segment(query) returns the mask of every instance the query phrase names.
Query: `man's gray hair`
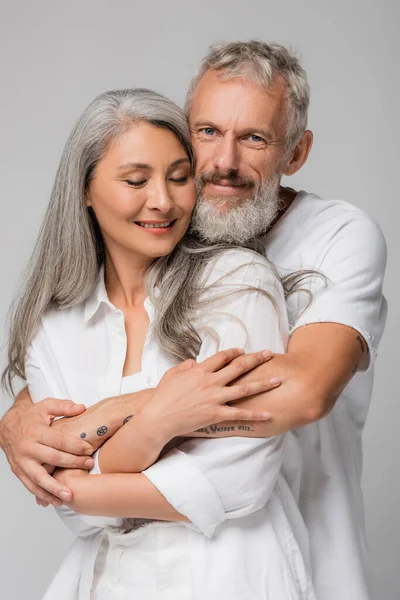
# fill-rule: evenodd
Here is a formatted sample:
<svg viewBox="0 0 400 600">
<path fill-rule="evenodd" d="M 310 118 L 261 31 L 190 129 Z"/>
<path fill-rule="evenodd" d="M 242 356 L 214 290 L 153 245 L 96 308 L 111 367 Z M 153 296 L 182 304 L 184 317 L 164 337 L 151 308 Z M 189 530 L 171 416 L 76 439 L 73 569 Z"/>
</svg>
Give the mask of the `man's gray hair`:
<svg viewBox="0 0 400 600">
<path fill-rule="evenodd" d="M 210 70 L 220 71 L 221 80 L 247 76 L 266 89 L 270 89 L 278 76 L 282 77 L 286 83 L 287 97 L 287 123 L 286 140 L 288 153 L 294 149 L 306 129 L 310 92 L 307 76 L 296 55 L 284 46 L 279 44 L 269 44 L 259 41 L 252 40 L 247 42 L 230 42 L 213 45 L 201 62 L 197 73 L 190 83 L 187 95 L 185 109 L 188 116 L 189 114 L 194 93 L 202 77 Z"/>
</svg>

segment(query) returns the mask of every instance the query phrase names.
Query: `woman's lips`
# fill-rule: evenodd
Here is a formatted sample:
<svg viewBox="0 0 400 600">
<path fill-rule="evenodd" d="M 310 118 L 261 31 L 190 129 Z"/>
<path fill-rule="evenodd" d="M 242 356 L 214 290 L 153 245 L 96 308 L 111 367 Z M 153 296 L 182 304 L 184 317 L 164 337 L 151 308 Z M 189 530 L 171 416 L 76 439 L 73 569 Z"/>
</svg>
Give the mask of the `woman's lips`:
<svg viewBox="0 0 400 600">
<path fill-rule="evenodd" d="M 157 222 L 159 221 L 136 221 L 135 224 L 143 230 L 154 235 L 164 235 L 168 234 L 171 230 L 176 221 L 177 220 Z"/>
</svg>

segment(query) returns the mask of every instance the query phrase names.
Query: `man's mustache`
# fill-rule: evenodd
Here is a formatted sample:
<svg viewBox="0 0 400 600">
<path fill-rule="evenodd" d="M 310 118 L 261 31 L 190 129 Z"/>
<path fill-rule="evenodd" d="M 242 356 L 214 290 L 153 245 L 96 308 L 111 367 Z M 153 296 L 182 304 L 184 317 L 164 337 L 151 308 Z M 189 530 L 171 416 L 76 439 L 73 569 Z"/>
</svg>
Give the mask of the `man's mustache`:
<svg viewBox="0 0 400 600">
<path fill-rule="evenodd" d="M 219 184 L 244 187 L 248 189 L 252 189 L 256 186 L 256 182 L 252 178 L 248 177 L 241 176 L 235 172 L 231 172 L 227 174 L 223 174 L 217 171 L 212 172 L 203 172 L 198 175 L 196 179 L 196 183 L 200 189 L 204 187 L 205 184 L 210 183 L 217 185 Z"/>
</svg>

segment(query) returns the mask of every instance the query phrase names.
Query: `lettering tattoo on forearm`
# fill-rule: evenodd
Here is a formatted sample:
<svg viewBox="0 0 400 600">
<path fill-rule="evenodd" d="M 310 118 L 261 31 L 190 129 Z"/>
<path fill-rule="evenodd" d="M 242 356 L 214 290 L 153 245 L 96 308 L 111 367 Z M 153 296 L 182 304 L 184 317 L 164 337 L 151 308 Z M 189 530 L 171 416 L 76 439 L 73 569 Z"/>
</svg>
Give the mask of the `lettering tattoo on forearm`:
<svg viewBox="0 0 400 600">
<path fill-rule="evenodd" d="M 236 425 L 238 426 L 233 425 L 227 426 L 211 425 L 208 427 L 201 428 L 197 430 L 196 429 L 196 433 L 203 433 L 207 435 L 210 435 L 221 432 L 226 432 L 241 431 L 254 432 L 254 428 L 248 425 Z"/>
<path fill-rule="evenodd" d="M 357 335 L 356 339 L 359 343 L 360 344 L 363 355 L 366 351 L 368 355 L 369 349 L 367 344 L 365 349 L 364 341 L 360 335 Z"/>
<path fill-rule="evenodd" d="M 129 415 L 123 420 L 123 425 L 125 425 L 133 416 L 133 414 Z"/>
</svg>

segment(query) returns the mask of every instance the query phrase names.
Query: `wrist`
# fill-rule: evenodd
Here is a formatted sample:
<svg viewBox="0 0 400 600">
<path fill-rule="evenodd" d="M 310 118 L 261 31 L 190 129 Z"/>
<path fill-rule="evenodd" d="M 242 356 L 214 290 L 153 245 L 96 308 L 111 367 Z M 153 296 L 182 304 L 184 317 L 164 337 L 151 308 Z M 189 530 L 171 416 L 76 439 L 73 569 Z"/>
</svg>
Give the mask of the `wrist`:
<svg viewBox="0 0 400 600">
<path fill-rule="evenodd" d="M 144 406 L 137 414 L 135 417 L 135 422 L 131 424 L 134 425 L 136 431 L 139 432 L 140 438 L 147 447 L 153 449 L 159 453 L 163 448 L 174 436 L 166 426 L 162 419 L 151 410 L 150 406 Z"/>
</svg>

